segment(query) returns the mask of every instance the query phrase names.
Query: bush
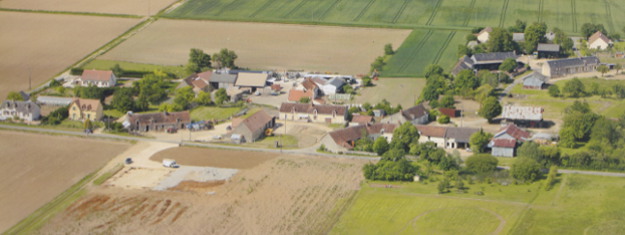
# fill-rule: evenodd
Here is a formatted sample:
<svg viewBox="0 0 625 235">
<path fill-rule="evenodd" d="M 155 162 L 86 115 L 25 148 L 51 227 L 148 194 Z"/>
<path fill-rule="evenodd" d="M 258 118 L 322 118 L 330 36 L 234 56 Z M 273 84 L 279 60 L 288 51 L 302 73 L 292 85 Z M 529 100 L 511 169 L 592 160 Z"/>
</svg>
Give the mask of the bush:
<svg viewBox="0 0 625 235">
<path fill-rule="evenodd" d="M 82 75 L 82 74 L 84 70 L 83 68 L 71 68 L 70 70 L 70 74 L 76 76 Z"/>
<path fill-rule="evenodd" d="M 541 171 L 540 166 L 535 160 L 525 157 L 521 157 L 512 165 L 511 169 L 511 173 L 512 177 L 523 182 L 532 182 L 538 179 L 541 175 Z"/>
<path fill-rule="evenodd" d="M 446 115 L 442 114 L 444 115 L 440 115 L 437 119 L 438 122 L 442 124 L 446 124 L 450 122 L 450 117 Z"/>
<path fill-rule="evenodd" d="M 498 161 L 496 158 L 489 154 L 474 154 L 466 160 L 466 166 L 469 171 L 479 174 L 489 174 L 495 171 L 497 167 Z"/>
</svg>

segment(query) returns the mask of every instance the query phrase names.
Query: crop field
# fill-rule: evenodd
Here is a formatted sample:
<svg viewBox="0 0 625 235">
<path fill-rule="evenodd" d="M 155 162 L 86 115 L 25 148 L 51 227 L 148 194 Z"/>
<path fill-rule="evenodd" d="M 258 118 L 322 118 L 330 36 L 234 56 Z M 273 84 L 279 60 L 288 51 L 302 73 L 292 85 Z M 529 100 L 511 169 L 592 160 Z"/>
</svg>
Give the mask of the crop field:
<svg viewBox="0 0 625 235">
<path fill-rule="evenodd" d="M 111 159 L 129 147 L 127 143 L 85 139 L 74 137 L 54 136 L 7 131 L 0 131 L 0 148 L 3 163 L 0 167 L 0 175 L 3 179 L 0 183 L 0 194 L 2 198 L 0 202 L 0 231 L 4 231 L 14 224 L 18 222 L 74 184 L 90 173 L 101 167 Z"/>
<path fill-rule="evenodd" d="M 423 71 L 425 67 L 431 64 L 439 64 L 447 71 L 451 70 L 457 61 L 457 46 L 464 43 L 467 32 L 461 31 L 426 30 L 413 30 L 396 52 L 387 62 L 387 64 L 381 74 L 386 77 L 406 77 L 423 76 Z"/>
<path fill-rule="evenodd" d="M 618 0 L 595 1 L 591 0 L 524 0 L 520 1 L 502 0 L 408 0 L 397 1 L 389 0 L 326 0 L 310 1 L 300 0 L 296 1 L 280 0 L 275 1 L 265 0 L 189 0 L 188 2 L 168 14 L 167 17 L 178 18 L 246 21 L 304 23 L 311 24 L 354 25 L 411 28 L 415 27 L 446 28 L 465 28 L 479 26 L 507 27 L 514 24 L 516 19 L 521 19 L 530 22 L 538 21 L 545 22 L 552 27 L 558 27 L 568 32 L 576 33 L 583 23 L 603 23 L 610 32 L 618 32 L 625 24 L 625 20 L 617 13 L 625 11 L 625 3 Z"/>
<path fill-rule="evenodd" d="M 382 78 L 378 81 L 374 81 L 375 86 L 364 88 L 361 90 L 359 95 L 355 96 L 354 103 L 359 104 L 363 104 L 367 102 L 373 105 L 385 99 L 390 102 L 394 106 L 399 104 L 404 108 L 408 108 L 414 105 L 425 85 L 425 79 L 403 78 Z M 402 95 L 395 95 L 397 94 L 404 94 Z"/>
<path fill-rule="evenodd" d="M 174 74 L 181 78 L 188 76 L 188 72 L 186 70 L 183 66 L 169 66 L 149 64 L 134 63 L 130 62 L 121 61 L 99 60 L 96 59 L 89 62 L 81 67 L 85 69 L 109 70 L 117 64 L 124 70 L 136 71 L 147 72 L 152 72 L 156 70 L 160 70 L 164 72 Z"/>
<path fill-rule="evenodd" d="M 195 234 L 326 234 L 354 196 L 362 179 L 361 168 L 364 161 L 354 160 L 320 158 L 268 153 L 258 159 L 249 152 L 231 151 L 223 156 L 224 150 L 182 148 L 181 154 L 186 153 L 199 157 L 198 152 L 212 159 L 198 163 L 241 169 L 233 178 L 216 186 L 215 182 L 205 183 L 194 181 L 184 181 L 176 188 L 190 190 L 183 192 L 136 190 L 102 186 L 96 187 L 85 196 L 50 220 L 39 232 L 43 234 L 58 233 L 85 234 L 103 233 L 122 234 L 160 234 L 164 233 Z M 180 158 L 181 163 L 191 163 L 198 160 Z M 166 150 L 165 153 L 173 153 L 174 150 Z"/>
<path fill-rule="evenodd" d="M 11 36 L 0 37 L 0 89 L 0 97 L 4 98 L 9 91 L 29 90 L 29 77 L 32 77 L 32 87 L 35 88 L 62 71 L 69 66 L 121 34 L 139 22 L 140 19 L 112 17 L 102 17 L 52 14 L 43 14 L 8 12 L 0 12 L 0 27 L 2 34 Z"/>
<path fill-rule="evenodd" d="M 89 0 L 58 0 L 52 1 L 30 0 L 2 0 L 0 3 L 0 8 L 29 10 L 50 11 L 73 12 L 103 13 L 110 14 L 137 15 L 153 15 L 157 13 L 162 9 L 176 1 L 172 0 L 111 0 L 107 1 Z"/>
<path fill-rule="evenodd" d="M 227 48 L 236 52 L 238 56 L 236 65 L 254 69 L 303 69 L 322 72 L 336 72 L 354 74 L 368 73 L 369 65 L 375 57 L 383 54 L 383 48 L 385 44 L 390 43 L 397 46 L 402 44 L 410 30 L 354 28 L 323 26 L 287 25 L 250 23 L 176 20 L 161 19 L 151 25 L 104 55 L 99 59 L 153 64 L 174 65 L 181 65 L 187 63 L 190 48 L 199 48 L 210 54 L 217 52 L 222 48 Z"/>
<path fill-rule="evenodd" d="M 332 230 L 331 234 L 453 234 L 615 234 L 625 229 L 623 216 L 625 207 L 624 200 L 621 196 L 625 191 L 622 178 L 578 175 L 561 175 L 559 183 L 550 191 L 543 190 L 540 182 L 529 185 L 515 185 L 503 186 L 496 184 L 479 184 L 469 185 L 468 193 L 459 193 L 453 192 L 441 195 L 436 193 L 436 183 L 425 184 L 409 183 L 392 184 L 390 188 L 372 182 L 364 186 L 352 204 Z M 474 191 L 484 191 L 484 196 L 475 196 Z"/>
</svg>

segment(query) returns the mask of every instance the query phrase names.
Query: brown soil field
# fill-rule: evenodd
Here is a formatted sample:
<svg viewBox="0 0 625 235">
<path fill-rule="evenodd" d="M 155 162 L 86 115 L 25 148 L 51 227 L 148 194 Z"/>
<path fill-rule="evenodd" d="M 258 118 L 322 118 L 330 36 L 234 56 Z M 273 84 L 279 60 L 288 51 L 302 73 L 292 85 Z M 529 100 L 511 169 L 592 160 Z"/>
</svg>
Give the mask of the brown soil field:
<svg viewBox="0 0 625 235">
<path fill-rule="evenodd" d="M 173 234 L 324 234 L 328 232 L 355 194 L 363 177 L 361 171 L 364 161 L 288 155 L 282 155 L 249 169 L 244 169 L 224 184 L 214 183 L 203 184 L 183 182 L 179 186 L 184 189 L 193 188 L 208 188 L 208 190 L 195 190 L 179 192 L 166 191 L 126 190 L 115 187 L 94 187 L 92 191 L 54 218 L 38 232 L 45 234 L 53 233 L 58 234 L 70 233 L 75 234 Z"/>
<path fill-rule="evenodd" d="M 72 64 L 118 36 L 139 22 L 139 19 L 112 17 L 102 17 L 54 14 L 45 14 L 10 12 L 0 12 L 0 31 L 4 36 L 0 37 L 0 89 L 0 97 L 4 98 L 9 91 L 27 90 L 29 86 L 29 74 L 32 78 L 32 84 L 33 88 L 37 87 Z"/>
<path fill-rule="evenodd" d="M 128 148 L 130 144 L 119 142 L 85 139 L 76 137 L 56 136 L 7 131 L 0 131 L 0 154 L 2 161 L 0 165 L 0 215 L 0 231 L 4 231 L 58 195 L 90 173 L 101 167 L 111 159 Z"/>
<path fill-rule="evenodd" d="M 106 1 L 94 0 L 2 0 L 0 3 L 0 8 L 33 10 L 56 11 L 81 12 L 103 13 L 116 14 L 139 15 L 153 15 L 166 7 L 170 4 L 174 2 L 174 0 L 110 0 Z"/>
<path fill-rule="evenodd" d="M 188 147 L 180 147 L 178 148 L 172 148 L 161 151 L 153 155 L 149 160 L 160 162 L 164 159 L 174 159 L 178 164 L 196 166 L 207 166 L 221 168 L 246 169 L 252 168 L 268 160 L 275 158 L 279 154 L 264 152 L 254 152 L 204 148 Z"/>
<path fill-rule="evenodd" d="M 190 48 L 199 48 L 210 54 L 217 52 L 222 48 L 227 48 L 236 52 L 238 56 L 236 63 L 238 66 L 256 69 L 300 69 L 323 72 L 336 72 L 352 74 L 358 74 L 367 73 L 374 58 L 383 54 L 383 48 L 385 44 L 390 43 L 397 48 L 409 34 L 410 30 L 360 28 L 257 23 L 175 20 L 160 19 L 144 30 L 101 57 L 100 59 L 126 61 L 155 64 L 172 65 L 181 65 L 187 63 Z"/>
</svg>

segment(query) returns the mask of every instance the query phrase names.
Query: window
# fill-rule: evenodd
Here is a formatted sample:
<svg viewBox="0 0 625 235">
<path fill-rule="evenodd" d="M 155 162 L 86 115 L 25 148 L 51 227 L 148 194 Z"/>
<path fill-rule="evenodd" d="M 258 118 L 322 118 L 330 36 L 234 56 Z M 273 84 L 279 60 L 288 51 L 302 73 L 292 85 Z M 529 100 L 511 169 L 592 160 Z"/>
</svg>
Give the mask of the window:
<svg viewBox="0 0 625 235">
<path fill-rule="evenodd" d="M 87 114 L 87 119 L 90 119 L 90 114 Z"/>
</svg>

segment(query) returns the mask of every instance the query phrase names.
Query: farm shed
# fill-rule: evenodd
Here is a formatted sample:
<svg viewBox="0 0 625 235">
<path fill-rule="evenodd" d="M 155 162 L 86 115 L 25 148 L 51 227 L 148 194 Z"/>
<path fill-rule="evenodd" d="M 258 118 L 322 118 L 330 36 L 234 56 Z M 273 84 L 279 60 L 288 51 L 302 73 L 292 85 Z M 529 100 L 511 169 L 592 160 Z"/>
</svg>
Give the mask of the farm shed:
<svg viewBox="0 0 625 235">
<path fill-rule="evenodd" d="M 551 44 L 539 43 L 537 47 L 537 50 L 538 58 L 558 58 L 560 55 L 560 45 L 556 44 Z"/>
<path fill-rule="evenodd" d="M 480 130 L 479 129 L 458 127 L 431 126 L 423 125 L 416 125 L 417 131 L 418 129 L 420 135 L 419 142 L 423 143 L 428 142 L 434 142 L 437 147 L 450 148 L 469 148 L 470 136 L 474 133 Z"/>
<path fill-rule="evenodd" d="M 157 113 L 137 114 L 130 112 L 127 114 L 128 118 L 124 123 L 124 127 L 132 131 L 144 132 L 153 131 L 162 131 L 166 130 L 170 128 L 175 129 L 184 129 L 187 125 L 191 123 L 190 115 L 188 111 L 183 111 L 181 112 L 161 112 Z"/>
<path fill-rule="evenodd" d="M 597 57 L 593 56 L 589 56 L 591 57 L 572 58 L 553 60 L 547 61 L 547 63 L 543 65 L 541 73 L 546 76 L 553 78 L 561 77 L 573 74 L 590 72 L 594 72 L 599 65 L 600 61 Z"/>
<path fill-rule="evenodd" d="M 453 118 L 460 116 L 461 116 L 460 113 L 461 111 L 456 109 L 450 108 L 438 108 L 438 110 L 441 114 L 446 115 Z"/>
<path fill-rule="evenodd" d="M 511 105 L 507 105 L 503 107 L 502 116 L 506 121 L 510 121 L 516 124 L 526 125 L 530 127 L 540 127 L 542 123 L 544 109 L 541 107 L 523 106 Z"/>
<path fill-rule="evenodd" d="M 235 85 L 236 86 L 240 88 L 251 88 L 253 93 L 254 92 L 255 92 L 257 88 L 262 88 L 266 86 L 266 82 L 269 77 L 270 76 L 266 73 L 262 72 L 255 73 L 257 72 L 239 72 L 236 80 Z"/>
<path fill-rule="evenodd" d="M 376 140 L 376 139 L 381 137 L 386 138 L 389 143 L 392 139 L 393 130 L 398 126 L 394 124 L 386 124 L 378 123 L 376 124 L 371 124 L 355 126 L 349 127 L 331 132 L 323 138 L 321 142 L 324 144 L 329 151 L 335 152 L 351 150 L 353 149 L 356 142 L 363 137 L 363 133 L 372 140 Z"/>
<path fill-rule="evenodd" d="M 515 52 L 495 52 L 493 53 L 485 53 L 475 54 L 470 57 L 466 56 L 462 57 L 456 64 L 452 70 L 452 75 L 457 75 L 461 71 L 467 69 L 476 70 L 480 70 L 484 69 L 489 70 L 498 70 L 500 65 L 502 64 L 505 59 L 511 58 L 516 60 L 518 56 L 517 56 Z"/>
<path fill-rule="evenodd" d="M 517 145 L 530 139 L 530 133 L 519 128 L 513 124 L 509 124 L 494 135 L 493 139 L 489 142 L 488 147 L 492 148 L 492 155 L 495 156 L 510 157 L 514 157 Z"/>
<path fill-rule="evenodd" d="M 523 88 L 528 89 L 542 89 L 543 86 L 546 82 L 548 78 L 545 76 L 537 72 L 534 72 L 522 78 L 523 82 Z"/>
<path fill-rule="evenodd" d="M 62 106 L 66 106 L 70 104 L 73 100 L 72 98 L 68 97 L 64 97 L 44 96 L 38 96 L 36 102 L 37 103 L 43 105 Z"/>
<path fill-rule="evenodd" d="M 248 142 L 253 142 L 257 140 L 265 134 L 266 129 L 275 127 L 275 117 L 268 115 L 265 111 L 261 110 L 246 118 L 242 120 L 237 121 L 235 126 L 235 120 L 233 120 L 233 129 L 232 133 L 242 136 L 241 142 L 250 141 Z"/>
<path fill-rule="evenodd" d="M 297 120 L 310 122 L 331 123 L 345 123 L 347 115 L 347 106 L 339 105 L 329 105 L 325 104 L 319 105 L 307 103 L 282 103 L 280 109 L 280 118 L 284 118 L 284 120 Z"/>
</svg>

